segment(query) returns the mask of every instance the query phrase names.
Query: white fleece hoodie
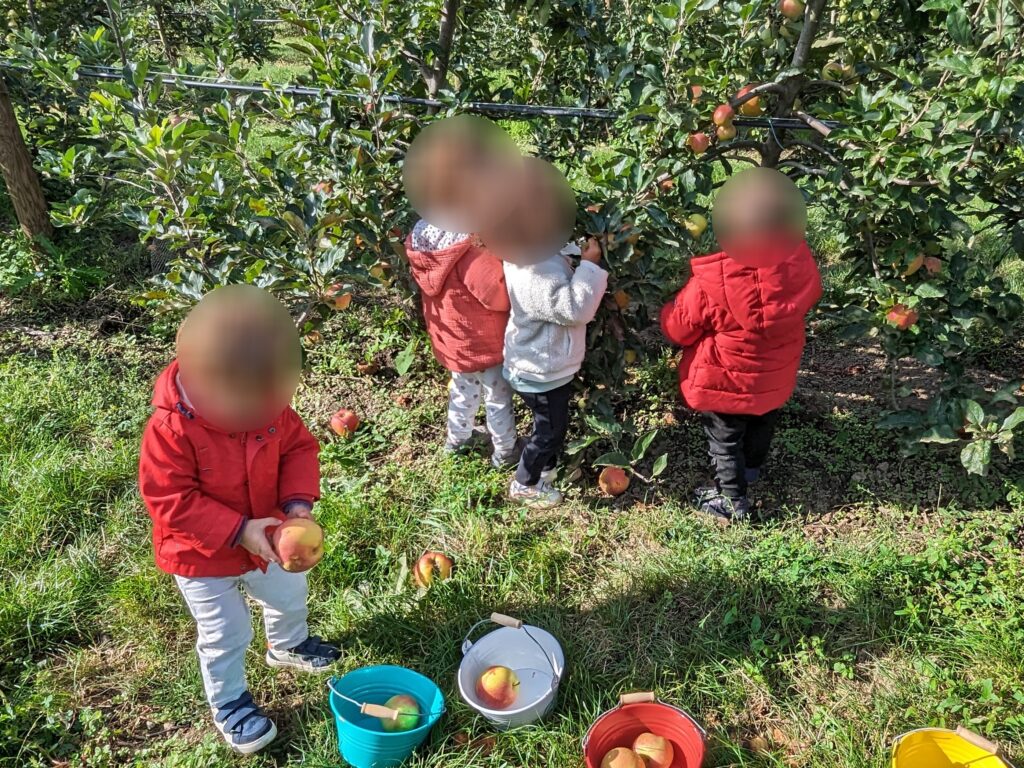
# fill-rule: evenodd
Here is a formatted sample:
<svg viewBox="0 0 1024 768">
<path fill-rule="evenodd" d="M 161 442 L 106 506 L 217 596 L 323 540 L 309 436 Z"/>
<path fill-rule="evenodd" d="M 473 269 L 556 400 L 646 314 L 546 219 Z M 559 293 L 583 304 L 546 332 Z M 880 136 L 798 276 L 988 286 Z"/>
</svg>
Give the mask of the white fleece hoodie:
<svg viewBox="0 0 1024 768">
<path fill-rule="evenodd" d="M 598 265 L 583 260 L 574 271 L 569 255 L 580 255 L 580 248 L 570 243 L 556 255 L 537 264 L 521 267 L 505 261 L 504 272 L 511 305 L 510 319 L 505 333 L 504 367 L 509 377 L 541 383 L 560 381 L 575 374 L 581 366 L 586 350 L 586 326 L 595 316 L 607 287 L 608 273 Z"/>
</svg>

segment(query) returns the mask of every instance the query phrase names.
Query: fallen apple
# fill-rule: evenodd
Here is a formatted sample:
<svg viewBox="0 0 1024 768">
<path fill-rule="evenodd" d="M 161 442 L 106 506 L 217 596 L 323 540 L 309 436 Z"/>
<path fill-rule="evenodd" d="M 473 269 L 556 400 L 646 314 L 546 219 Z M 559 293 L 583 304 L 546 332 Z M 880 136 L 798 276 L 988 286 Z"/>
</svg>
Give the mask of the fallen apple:
<svg viewBox="0 0 1024 768">
<path fill-rule="evenodd" d="M 733 108 L 727 104 L 720 104 L 715 110 L 712 117 L 712 122 L 717 126 L 723 126 L 731 123 L 735 115 Z"/>
<path fill-rule="evenodd" d="M 417 561 L 413 570 L 413 578 L 418 587 L 429 588 L 435 578 L 440 581 L 447 580 L 451 575 L 454 565 L 453 560 L 446 554 L 435 551 L 426 551 Z"/>
<path fill-rule="evenodd" d="M 399 711 L 399 715 L 396 719 L 386 718 L 381 718 L 381 727 L 386 732 L 402 732 L 411 730 L 419 726 L 421 710 L 418 703 L 412 696 L 401 694 L 391 697 L 383 706 Z"/>
<path fill-rule="evenodd" d="M 797 20 L 803 17 L 804 13 L 804 4 L 799 0 L 780 0 L 779 5 L 779 9 L 783 16 L 790 20 Z"/>
<path fill-rule="evenodd" d="M 634 350 L 630 349 L 626 349 L 623 354 L 623 358 L 624 362 L 628 365 L 632 365 L 637 362 L 638 357 L 638 353 Z"/>
<path fill-rule="evenodd" d="M 716 130 L 716 134 L 719 141 L 727 141 L 735 138 L 737 131 L 736 127 L 730 123 L 729 124 L 720 126 Z"/>
<path fill-rule="evenodd" d="M 886 315 L 887 321 L 901 330 L 906 330 L 915 325 L 918 320 L 919 316 L 917 312 L 903 304 L 898 303 L 891 308 Z"/>
<path fill-rule="evenodd" d="M 598 480 L 598 484 L 602 492 L 610 496 L 619 496 L 627 490 L 630 484 L 630 480 L 627 474 L 622 468 L 609 466 L 604 468 L 599 475 Z"/>
<path fill-rule="evenodd" d="M 674 749 L 671 742 L 667 738 L 648 732 L 639 735 L 634 741 L 632 748 L 635 753 L 641 757 L 647 768 L 670 768 L 674 758 Z"/>
<path fill-rule="evenodd" d="M 923 264 L 926 271 L 930 274 L 936 274 L 940 272 L 942 268 L 942 262 L 939 258 L 932 256 L 924 258 Z"/>
<path fill-rule="evenodd" d="M 353 411 L 346 409 L 340 409 L 331 416 L 330 423 L 331 429 L 338 435 L 344 438 L 350 437 L 358 428 L 360 424 L 360 419 Z"/>
<path fill-rule="evenodd" d="M 707 228 L 707 220 L 702 214 L 692 214 L 683 221 L 684 227 L 690 236 L 698 240 Z"/>
<path fill-rule="evenodd" d="M 638 754 L 631 749 L 622 747 L 617 747 L 607 752 L 601 762 L 601 768 L 646 768 L 644 761 Z"/>
<path fill-rule="evenodd" d="M 346 291 L 343 284 L 339 283 L 335 283 L 328 288 L 325 294 L 328 303 L 336 310 L 346 310 L 352 301 L 352 294 Z"/>
<path fill-rule="evenodd" d="M 623 290 L 619 290 L 613 294 L 613 298 L 617 307 L 621 310 L 625 310 L 629 307 L 631 300 L 630 294 Z"/>
<path fill-rule="evenodd" d="M 274 528 L 271 537 L 272 546 L 281 561 L 281 567 L 286 571 L 295 573 L 307 571 L 313 567 L 321 560 L 323 553 L 323 529 L 315 522 L 305 518 L 290 518 Z"/>
<path fill-rule="evenodd" d="M 493 666 L 485 670 L 478 680 L 475 688 L 477 697 L 483 705 L 490 709 L 508 709 L 516 700 L 519 693 L 520 681 L 514 671 L 504 666 Z"/>
<path fill-rule="evenodd" d="M 710 139 L 705 132 L 694 132 L 687 138 L 687 143 L 691 150 L 697 155 L 701 155 L 707 150 L 710 145 Z"/>
</svg>

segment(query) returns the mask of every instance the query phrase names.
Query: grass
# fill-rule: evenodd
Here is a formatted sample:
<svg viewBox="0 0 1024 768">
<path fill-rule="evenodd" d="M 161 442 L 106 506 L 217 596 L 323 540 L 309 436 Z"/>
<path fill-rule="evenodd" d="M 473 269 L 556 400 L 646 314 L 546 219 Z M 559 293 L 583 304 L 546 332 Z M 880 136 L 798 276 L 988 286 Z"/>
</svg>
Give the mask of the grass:
<svg viewBox="0 0 1024 768">
<path fill-rule="evenodd" d="M 342 316 L 314 351 L 296 405 L 323 441 L 324 496 L 317 513 L 327 532 L 327 557 L 312 573 L 312 626 L 346 648 L 340 672 L 373 663 L 397 663 L 419 670 L 438 682 L 448 698 L 448 713 L 409 765 L 488 768 L 511 765 L 578 766 L 587 726 L 624 691 L 647 689 L 691 712 L 709 731 L 709 766 L 828 766 L 859 768 L 882 765 L 893 737 L 915 726 L 965 724 L 1024 753 L 1024 563 L 1020 554 L 1024 508 L 988 483 L 968 483 L 953 462 L 935 453 L 906 462 L 878 440 L 870 415 L 824 390 L 830 409 L 798 395 L 784 415 L 757 524 L 721 529 L 700 519 L 686 503 L 686 489 L 703 478 L 704 450 L 696 423 L 684 414 L 663 432 L 652 455 L 670 450 L 672 467 L 660 487 L 635 489 L 615 502 L 598 497 L 588 470 L 562 509 L 525 515 L 502 498 L 507 478 L 478 458 L 450 459 L 440 452 L 445 380 L 425 359 L 401 379 L 385 365 L 404 346 L 409 330 L 402 311 L 379 307 Z M 92 325 L 67 321 L 36 337 L 10 330 L 0 333 L 0 452 L 0 766 L 226 766 L 238 764 L 208 726 L 194 652 L 194 630 L 171 580 L 152 565 L 148 520 L 135 488 L 136 445 L 148 411 L 150 381 L 169 354 L 164 341 L 147 335 L 97 335 Z M 496 609 L 523 618 L 556 634 L 572 666 L 556 711 L 543 725 L 477 742 L 489 730 L 453 690 L 460 642 L 472 623 Z M 332 766 L 340 764 L 322 680 L 265 669 L 254 645 L 249 667 L 251 688 L 277 720 L 282 735 L 267 752 L 243 763 L 254 766 Z M 451 552 L 458 564 L 454 579 L 421 594 L 408 583 L 407 566 L 427 547 Z M 348 443 L 325 436 L 325 416 L 343 403 L 366 415 L 366 427 Z M 353 363 L 369 358 L 385 362 L 376 379 L 355 376 Z M 646 388 L 666 386 L 656 361 L 638 375 Z M 637 395 L 670 411 L 675 393 L 645 390 Z M 769 740 L 766 754 L 748 749 L 755 735 Z"/>
</svg>

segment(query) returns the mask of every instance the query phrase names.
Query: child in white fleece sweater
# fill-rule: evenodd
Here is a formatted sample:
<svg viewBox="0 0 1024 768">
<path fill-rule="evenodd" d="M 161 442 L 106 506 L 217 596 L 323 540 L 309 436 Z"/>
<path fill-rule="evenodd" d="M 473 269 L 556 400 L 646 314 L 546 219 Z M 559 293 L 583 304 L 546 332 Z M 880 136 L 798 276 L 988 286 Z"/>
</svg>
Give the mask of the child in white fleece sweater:
<svg viewBox="0 0 1024 768">
<path fill-rule="evenodd" d="M 534 425 L 508 492 L 511 498 L 533 508 L 549 508 L 561 502 L 563 496 L 553 485 L 555 471 L 566 437 L 573 380 L 585 357 L 586 325 L 594 318 L 607 286 L 608 273 L 600 267 L 601 249 L 595 240 L 588 241 L 585 253 L 572 243 L 553 253 L 552 243 L 564 242 L 566 223 L 575 219 L 575 204 L 567 180 L 553 167 L 537 158 L 527 159 L 527 180 L 521 192 L 520 208 L 524 214 L 510 217 L 500 229 L 485 236 L 485 241 L 502 260 L 511 308 L 504 344 L 504 375 L 534 415 Z M 583 257 L 574 269 L 570 258 L 578 255 Z"/>
</svg>

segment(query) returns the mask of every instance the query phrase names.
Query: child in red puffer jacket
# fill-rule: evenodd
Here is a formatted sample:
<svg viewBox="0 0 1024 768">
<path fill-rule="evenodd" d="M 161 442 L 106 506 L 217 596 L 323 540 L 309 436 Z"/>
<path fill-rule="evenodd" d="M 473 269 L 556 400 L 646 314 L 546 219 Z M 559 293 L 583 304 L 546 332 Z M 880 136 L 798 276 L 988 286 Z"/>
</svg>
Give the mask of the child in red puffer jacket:
<svg viewBox="0 0 1024 768">
<path fill-rule="evenodd" d="M 516 158 L 505 146 L 496 126 L 482 119 L 463 115 L 433 123 L 421 132 L 411 146 L 403 171 L 406 190 L 415 209 L 423 216 L 406 239 L 406 252 L 413 277 L 420 289 L 424 318 L 436 360 L 450 372 L 449 396 L 445 450 L 458 453 L 468 448 L 474 436 L 476 416 L 482 401 L 493 448 L 492 462 L 496 467 L 513 466 L 518 459 L 516 429 L 511 389 L 502 374 L 504 335 L 509 316 L 510 305 L 501 262 L 472 235 L 501 213 L 502 187 L 515 173 Z"/>
<path fill-rule="evenodd" d="M 661 312 L 661 326 L 668 340 L 685 348 L 679 368 L 680 386 L 685 404 L 701 413 L 715 475 L 715 487 L 699 488 L 694 497 L 700 509 L 726 521 L 745 518 L 749 511 L 748 485 L 758 479 L 769 449 L 780 410 L 793 392 L 805 341 L 805 316 L 822 295 L 819 271 L 804 238 L 806 212 L 801 193 L 789 179 L 774 169 L 754 168 L 732 177 L 723 187 L 714 205 L 714 231 L 723 251 L 691 259 L 692 276 L 682 290 Z"/>
<path fill-rule="evenodd" d="M 267 640 L 264 659 L 269 666 L 322 672 L 340 656 L 336 647 L 309 633 L 306 574 L 283 571 L 268 538 L 268 531 L 288 518 L 308 518 L 319 495 L 318 443 L 289 404 L 299 380 L 301 353 L 297 333 L 285 307 L 254 286 L 232 285 L 210 292 L 191 312 L 177 333 L 177 358 L 158 376 L 153 397 L 154 412 L 144 430 L 139 466 L 139 487 L 152 521 L 152 538 L 157 566 L 173 576 L 198 629 L 197 652 L 207 698 L 217 728 L 233 750 L 245 755 L 259 751 L 276 737 L 277 727 L 254 701 L 246 685 L 245 654 L 254 636 L 246 594 L 262 606 Z"/>
</svg>

